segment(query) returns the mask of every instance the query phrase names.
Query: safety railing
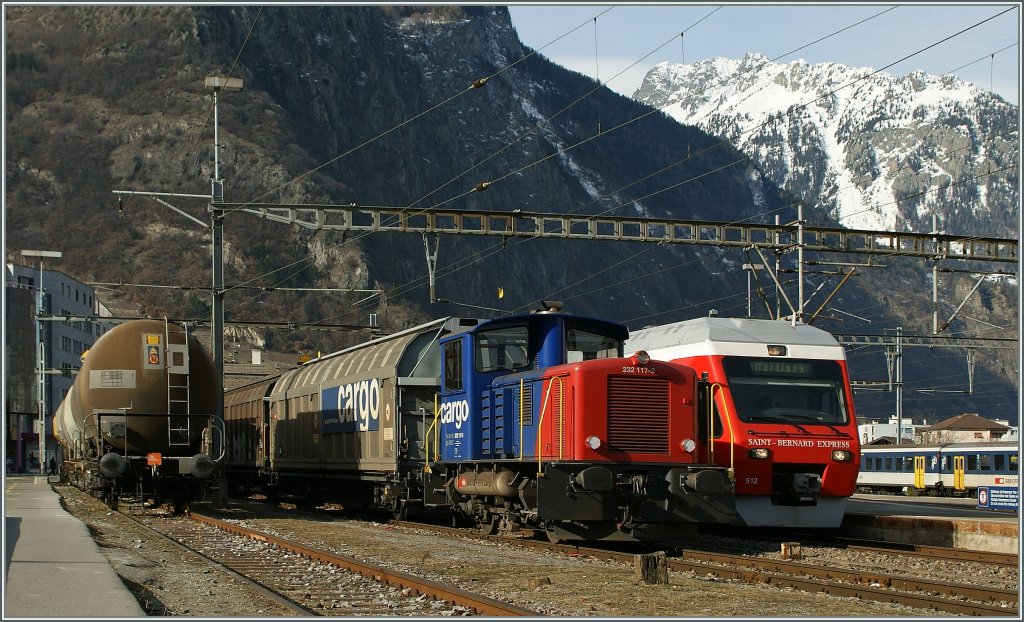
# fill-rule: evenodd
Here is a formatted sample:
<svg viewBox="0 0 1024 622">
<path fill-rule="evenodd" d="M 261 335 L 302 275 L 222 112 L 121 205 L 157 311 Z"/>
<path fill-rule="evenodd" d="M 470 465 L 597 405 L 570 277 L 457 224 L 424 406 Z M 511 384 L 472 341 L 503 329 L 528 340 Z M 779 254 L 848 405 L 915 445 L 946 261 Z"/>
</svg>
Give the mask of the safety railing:
<svg viewBox="0 0 1024 622">
<path fill-rule="evenodd" d="M 432 422 L 425 432 L 424 437 L 424 452 L 425 456 L 424 463 L 424 472 L 430 472 L 430 463 L 437 459 L 430 453 L 430 446 L 431 434 L 433 431 L 434 437 L 434 451 L 437 452 L 439 447 L 439 429 L 437 426 L 440 416 L 439 395 L 435 394 L 434 411 Z"/>
<path fill-rule="evenodd" d="M 540 411 L 540 415 L 537 428 L 537 435 L 536 448 L 538 467 L 537 477 L 542 477 L 543 475 L 541 443 L 543 439 L 543 425 L 545 416 L 547 411 L 552 389 L 555 385 L 555 381 L 558 381 L 560 399 L 558 401 L 559 433 L 559 460 L 563 457 L 564 441 L 563 437 L 564 433 L 564 380 L 559 376 L 550 379 Z"/>
<path fill-rule="evenodd" d="M 735 455 L 736 441 L 732 424 L 732 419 L 728 407 L 727 395 L 725 393 L 725 387 L 719 383 L 715 383 L 710 386 L 711 398 L 709 406 L 709 411 L 714 409 L 714 401 L 715 389 L 717 388 L 721 399 L 724 416 L 729 428 L 729 445 L 730 449 L 729 476 L 731 480 L 735 481 Z M 714 443 L 710 439 L 713 432 L 713 427 L 709 427 L 709 447 L 713 448 Z M 712 452 L 711 462 L 714 463 Z"/>
</svg>

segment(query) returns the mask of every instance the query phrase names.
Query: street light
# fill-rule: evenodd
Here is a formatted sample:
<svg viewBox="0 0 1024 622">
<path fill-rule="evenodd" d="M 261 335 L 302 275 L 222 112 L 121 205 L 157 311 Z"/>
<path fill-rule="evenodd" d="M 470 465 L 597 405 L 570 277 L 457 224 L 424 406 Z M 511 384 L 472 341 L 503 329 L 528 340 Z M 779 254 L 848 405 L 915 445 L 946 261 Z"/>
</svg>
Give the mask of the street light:
<svg viewBox="0 0 1024 622">
<path fill-rule="evenodd" d="M 43 274 L 44 269 L 43 258 L 62 258 L 62 253 L 58 251 L 30 250 L 22 250 L 21 254 L 25 257 L 39 257 L 39 276 L 37 302 L 37 320 L 36 325 L 38 372 L 39 383 L 38 387 L 39 443 L 39 459 L 40 475 L 44 474 L 45 464 L 45 348 L 42 319 L 43 309 Z"/>
</svg>

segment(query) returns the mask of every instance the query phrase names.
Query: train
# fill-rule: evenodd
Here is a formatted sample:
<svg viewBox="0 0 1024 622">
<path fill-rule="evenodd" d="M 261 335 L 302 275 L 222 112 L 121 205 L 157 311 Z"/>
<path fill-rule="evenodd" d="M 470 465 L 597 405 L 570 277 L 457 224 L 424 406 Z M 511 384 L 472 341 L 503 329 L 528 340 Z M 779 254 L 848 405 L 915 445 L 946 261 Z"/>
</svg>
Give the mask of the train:
<svg viewBox="0 0 1024 622">
<path fill-rule="evenodd" d="M 860 461 L 858 432 L 845 351 L 830 333 L 806 324 L 775 320 L 709 316 L 633 331 L 626 343 L 626 354 L 643 350 L 654 358 L 681 363 L 694 369 L 707 382 L 708 421 L 703 422 L 701 438 L 696 454 L 701 461 L 727 467 L 735 483 L 737 526 L 775 528 L 838 528 L 855 487 Z"/>
<path fill-rule="evenodd" d="M 175 513 L 187 512 L 190 501 L 207 496 L 224 456 L 224 428 L 215 410 L 224 390 L 211 358 L 200 342 L 183 326 L 156 319 L 138 319 L 119 324 L 103 334 L 85 354 L 72 387 L 55 411 L 53 430 L 62 448 L 61 479 L 99 498 L 115 511 L 123 495 L 130 495 L 149 505 L 172 505 Z"/>
<path fill-rule="evenodd" d="M 425 513 L 488 533 L 528 534 L 556 542 L 566 540 L 657 542 L 687 540 L 703 525 L 727 525 L 735 519 L 734 496 L 726 469 L 698 460 L 700 383 L 695 372 L 685 366 L 653 360 L 644 353 L 622 355 L 628 331 L 622 324 L 563 312 L 559 304 L 550 303 L 533 312 L 492 319 L 444 317 L 314 359 L 292 370 L 231 389 L 225 393 L 224 416 L 229 449 L 224 464 L 231 495 L 264 494 L 271 498 L 383 511 L 400 518 Z"/>
<path fill-rule="evenodd" d="M 943 496 L 977 497 L 979 487 L 1019 487 L 1018 441 L 981 441 L 934 444 L 911 444 L 864 446 L 861 450 L 861 466 L 857 482 L 858 491 L 872 493 L 885 492 L 889 493 Z"/>
</svg>

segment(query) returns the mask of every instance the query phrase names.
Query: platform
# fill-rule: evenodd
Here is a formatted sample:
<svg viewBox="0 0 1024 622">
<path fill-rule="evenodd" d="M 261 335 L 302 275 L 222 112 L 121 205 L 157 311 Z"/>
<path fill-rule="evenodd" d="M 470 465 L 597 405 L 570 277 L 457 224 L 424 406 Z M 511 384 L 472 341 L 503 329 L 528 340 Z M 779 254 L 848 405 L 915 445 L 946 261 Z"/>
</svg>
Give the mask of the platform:
<svg viewBox="0 0 1024 622">
<path fill-rule="evenodd" d="M 851 498 L 842 523 L 842 531 L 851 537 L 915 545 L 936 546 L 1005 553 L 1019 553 L 1019 515 L 1014 512 L 977 509 L 977 500 L 948 498 L 906 497 L 887 495 L 858 495 Z"/>
<path fill-rule="evenodd" d="M 144 618 L 146 614 L 104 556 L 85 525 L 60 506 L 58 494 L 42 475 L 6 475 L 4 479 L 5 544 L 3 619 L 68 618 Z"/>
</svg>

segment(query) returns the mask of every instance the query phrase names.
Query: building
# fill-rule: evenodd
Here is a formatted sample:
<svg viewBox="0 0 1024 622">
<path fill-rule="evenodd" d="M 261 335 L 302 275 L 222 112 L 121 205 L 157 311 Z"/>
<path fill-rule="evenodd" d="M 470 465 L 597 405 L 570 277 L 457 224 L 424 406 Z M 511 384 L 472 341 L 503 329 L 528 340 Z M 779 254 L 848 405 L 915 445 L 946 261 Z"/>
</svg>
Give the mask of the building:
<svg viewBox="0 0 1024 622">
<path fill-rule="evenodd" d="M 888 422 L 874 421 L 858 424 L 858 431 L 861 445 L 873 444 L 878 439 L 884 438 L 891 439 L 892 444 L 896 444 L 897 430 L 901 430 L 899 444 L 911 444 L 915 442 L 915 432 L 918 426 L 912 423 L 911 418 L 904 418 L 901 426 L 897 424 L 897 417 L 891 417 Z"/>
<path fill-rule="evenodd" d="M 59 447 L 53 435 L 53 414 L 72 386 L 82 355 L 112 325 L 83 319 L 111 315 L 97 299 L 92 288 L 58 271 L 8 264 L 5 273 L 5 324 L 4 343 L 6 456 L 12 459 L 14 470 L 23 472 L 38 469 L 40 413 L 44 429 L 45 454 L 40 464 L 45 465 L 51 455 L 60 461 Z M 42 297 L 38 287 L 42 280 Z M 65 316 L 65 321 L 53 316 Z"/>
<path fill-rule="evenodd" d="M 973 413 L 969 413 L 947 419 L 929 427 L 920 428 L 917 432 L 918 442 L 927 444 L 938 443 L 968 442 L 1006 440 L 1013 438 L 1012 429 L 1008 426 L 998 422 L 990 420 Z"/>
</svg>

